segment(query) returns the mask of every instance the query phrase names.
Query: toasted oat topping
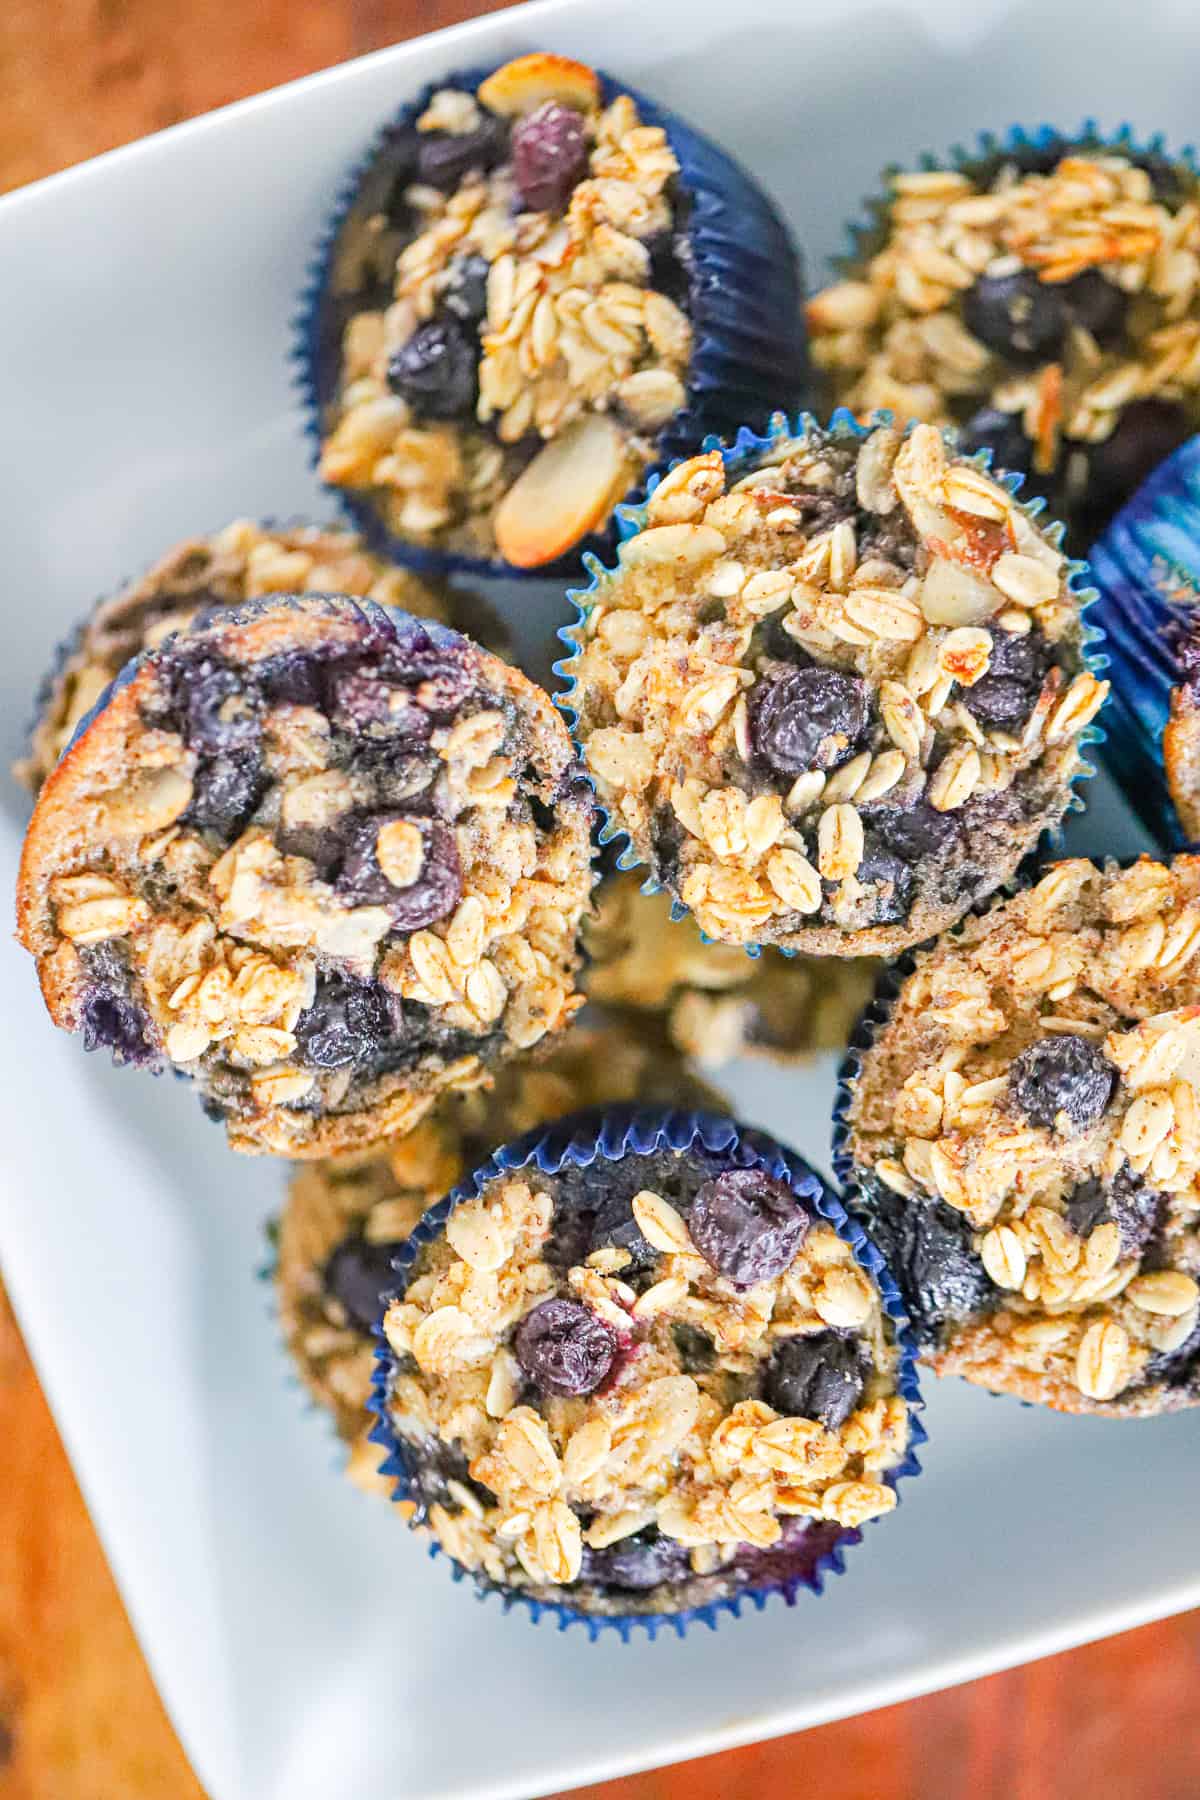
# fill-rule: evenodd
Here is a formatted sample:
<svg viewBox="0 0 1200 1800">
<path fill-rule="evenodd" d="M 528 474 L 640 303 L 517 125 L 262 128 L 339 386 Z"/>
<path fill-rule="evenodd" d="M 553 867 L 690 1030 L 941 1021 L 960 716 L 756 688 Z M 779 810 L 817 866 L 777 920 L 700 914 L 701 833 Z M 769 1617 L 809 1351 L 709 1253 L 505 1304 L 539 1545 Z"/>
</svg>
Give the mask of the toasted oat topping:
<svg viewBox="0 0 1200 1800">
<path fill-rule="evenodd" d="M 1080 608 L 1057 544 L 975 463 L 951 456 L 935 428 L 918 425 L 905 437 L 882 425 L 859 438 L 847 424 L 821 430 L 809 421 L 798 439 L 780 434 L 745 473 L 731 476 L 716 450 L 676 466 L 648 501 L 643 529 L 622 546 L 618 567 L 587 593 L 569 701 L 600 799 L 640 857 L 713 939 L 839 954 L 897 950 L 950 923 L 1006 877 L 1048 824 L 1061 818 L 1080 759 L 1079 737 L 1108 692 L 1082 665 Z"/>
<path fill-rule="evenodd" d="M 1196 178 L 1187 168 L 1097 148 L 1064 146 L 1050 164 L 1023 171 L 1021 151 L 974 168 L 895 174 L 880 236 L 851 275 L 816 295 L 807 308 L 814 358 L 829 376 L 834 399 L 867 418 L 877 407 L 940 424 L 964 423 L 974 445 L 989 443 L 1002 466 L 1050 479 L 1056 504 L 1097 524 L 1098 490 L 1119 505 L 1150 468 L 1140 468 L 1139 448 L 1165 453 L 1200 424 L 1200 210 Z M 1111 455 L 1099 450 L 1120 431 Z"/>
<path fill-rule="evenodd" d="M 778 1547 L 804 1521 L 852 1527 L 892 1509 L 896 1496 L 887 1476 L 907 1452 L 908 1410 L 896 1389 L 897 1350 L 876 1288 L 837 1233 L 781 1188 L 792 1222 L 786 1241 L 730 1246 L 730 1207 L 722 1183 L 772 1184 L 768 1178 L 665 1152 L 625 1158 L 588 1190 L 585 1171 L 546 1176 L 534 1167 L 500 1177 L 452 1213 L 445 1234 L 421 1252 L 405 1295 L 389 1305 L 383 1328 L 396 1360 L 387 1403 L 392 1426 L 414 1453 L 431 1528 L 450 1555 L 497 1584 L 537 1591 L 570 1587 L 581 1605 L 626 1587 L 625 1609 L 670 1605 L 670 1586 L 738 1568 L 746 1555 Z M 711 1256 L 758 1256 L 763 1278 L 742 1287 L 718 1273 Z"/>
<path fill-rule="evenodd" d="M 56 1020 L 127 1062 L 170 1062 L 194 1078 L 239 1147 L 312 1154 L 408 1128 L 443 1086 L 473 1085 L 497 1059 L 528 1049 L 573 1016 L 577 926 L 589 892 L 588 805 L 570 779 L 570 743 L 547 698 L 517 673 L 453 632 L 433 636 L 408 614 L 366 613 L 349 600 L 286 600 L 216 619 L 150 654 L 44 786 L 27 840 L 20 893 L 24 942 L 38 956 L 44 991 Z"/>
<path fill-rule="evenodd" d="M 355 534 L 303 525 L 271 529 L 240 518 L 214 534 L 177 544 L 139 580 L 99 603 L 64 650 L 44 684 L 29 754 L 14 770 L 17 779 L 36 793 L 78 725 L 128 660 L 191 624 L 201 609 L 232 604 L 276 592 L 324 592 L 360 596 L 444 623 L 463 626 L 461 598 L 448 588 L 388 564 L 368 551 Z M 470 600 L 472 614 L 480 609 L 480 602 Z"/>
<path fill-rule="evenodd" d="M 937 1203 L 962 1216 L 980 1279 L 957 1314 L 947 1315 L 927 1346 L 939 1365 L 1073 1409 L 1096 1403 L 1142 1411 L 1200 1396 L 1194 1376 L 1200 1351 L 1200 1133 L 1197 1110 L 1200 1046 L 1200 859 L 1183 857 L 1169 867 L 1144 858 L 1127 869 L 1077 860 L 1054 864 L 1034 888 L 997 905 L 920 958 L 863 1065 L 850 1106 L 852 1156 L 870 1206 L 918 1221 Z M 914 1287 L 940 1279 L 936 1257 L 916 1274 Z"/>
<path fill-rule="evenodd" d="M 670 244 L 678 219 L 677 162 L 662 128 L 644 125 L 628 94 L 603 105 L 595 72 L 569 60 L 537 53 L 503 66 L 474 92 L 440 89 L 414 127 L 394 132 L 379 162 L 396 173 L 391 193 L 350 215 L 333 287 L 348 299 L 337 396 L 326 423 L 320 470 L 325 481 L 368 492 L 389 529 L 406 539 L 503 557 L 524 567 L 549 562 L 602 523 L 653 455 L 657 434 L 684 406 L 693 335 L 684 305 L 687 275 Z M 529 445 L 540 438 L 546 447 L 531 459 Z"/>
<path fill-rule="evenodd" d="M 340 1156 L 305 1165 L 296 1172 L 279 1225 L 276 1282 L 285 1341 L 310 1391 L 332 1414 L 344 1440 L 356 1442 L 364 1427 L 376 1345 L 362 1312 L 363 1285 L 382 1270 L 390 1287 L 390 1255 L 405 1241 L 423 1213 L 502 1142 L 566 1114 L 589 1107 L 631 1102 L 724 1110 L 723 1096 L 692 1076 L 676 1052 L 645 1024 L 614 1021 L 570 1029 L 541 1062 L 523 1062 L 500 1069 L 494 1086 L 446 1096 L 424 1120 L 402 1138 L 372 1152 Z M 349 1468 L 353 1478 L 376 1469 L 380 1453 L 365 1452 Z"/>
<path fill-rule="evenodd" d="M 669 895 L 643 893 L 636 873 L 607 877 L 597 892 L 594 915 L 585 925 L 584 941 L 590 960 L 582 979 L 588 995 L 602 1004 L 664 1013 L 674 1045 L 703 1066 L 713 1068 L 744 1054 L 782 1062 L 802 1061 L 820 1051 L 843 1048 L 872 991 L 879 966 L 870 958 L 833 962 L 825 958 L 797 956 L 786 960 L 769 951 L 755 964 L 738 947 L 704 943 L 690 920 L 672 921 Z"/>
</svg>

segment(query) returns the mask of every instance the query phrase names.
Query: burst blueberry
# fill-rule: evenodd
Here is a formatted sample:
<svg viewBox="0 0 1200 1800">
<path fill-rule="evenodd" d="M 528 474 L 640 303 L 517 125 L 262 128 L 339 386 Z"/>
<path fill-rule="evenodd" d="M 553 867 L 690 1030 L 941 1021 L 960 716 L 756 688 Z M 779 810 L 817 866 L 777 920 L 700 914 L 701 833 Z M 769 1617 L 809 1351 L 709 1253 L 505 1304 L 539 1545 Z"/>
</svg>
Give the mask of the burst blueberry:
<svg viewBox="0 0 1200 1800">
<path fill-rule="evenodd" d="M 508 133 L 502 121 L 493 115 L 484 113 L 477 127 L 467 132 L 455 133 L 438 130 L 417 133 L 416 175 L 419 182 L 447 194 L 452 193 L 471 172 L 485 173 L 502 161 L 508 152 Z"/>
<path fill-rule="evenodd" d="M 1050 1033 L 1015 1057 L 1009 1072 L 1010 1091 L 1018 1109 L 1030 1123 L 1052 1130 L 1064 1114 L 1069 1128 L 1078 1133 L 1096 1124 L 1107 1109 L 1117 1081 L 1117 1071 L 1092 1041 L 1074 1033 Z"/>
<path fill-rule="evenodd" d="M 868 688 L 864 680 L 835 670 L 813 667 L 788 672 L 777 677 L 760 680 L 751 696 L 751 735 L 756 752 L 773 771 L 792 776 L 810 769 L 833 769 L 854 755 L 868 728 L 870 710 Z"/>
<path fill-rule="evenodd" d="M 313 1003 L 300 1016 L 294 1029 L 303 1062 L 310 1067 L 332 1069 L 370 1062 L 401 1030 L 403 1017 L 400 1001 L 378 985 L 355 982 L 341 975 L 328 975 L 319 979 Z"/>
<path fill-rule="evenodd" d="M 1068 315 L 1061 288 L 1042 281 L 1034 271 L 1022 269 L 1006 275 L 981 275 L 962 298 L 963 318 L 969 333 L 1000 356 L 1019 362 L 1051 361 L 1060 349 L 1068 323 Z"/>
<path fill-rule="evenodd" d="M 387 368 L 390 389 L 406 402 L 418 418 L 455 419 L 472 414 L 477 392 L 477 347 L 468 338 L 460 322 L 449 315 L 420 324 L 405 344 L 393 355 Z"/>
<path fill-rule="evenodd" d="M 832 1431 L 840 1428 L 860 1404 L 864 1389 L 864 1356 L 857 1341 L 828 1330 L 811 1335 L 786 1336 L 773 1352 L 765 1377 L 763 1395 L 767 1403 L 779 1413 L 818 1421 Z"/>
<path fill-rule="evenodd" d="M 462 896 L 462 874 L 454 832 L 442 822 L 412 813 L 373 814 L 351 825 L 342 836 L 345 847 L 342 867 L 335 884 L 338 894 L 356 904 L 387 906 L 395 929 L 413 932 L 449 915 Z M 411 857 L 412 880 L 402 884 L 386 875 L 379 859 L 379 843 L 389 826 L 403 826 L 420 839 L 419 857 Z"/>
<path fill-rule="evenodd" d="M 515 182 L 522 202 L 531 211 L 561 212 L 565 209 L 572 191 L 586 172 L 588 164 L 588 143 L 582 120 L 577 111 L 553 101 L 547 101 L 516 126 L 512 135 L 512 157 Z"/>
</svg>

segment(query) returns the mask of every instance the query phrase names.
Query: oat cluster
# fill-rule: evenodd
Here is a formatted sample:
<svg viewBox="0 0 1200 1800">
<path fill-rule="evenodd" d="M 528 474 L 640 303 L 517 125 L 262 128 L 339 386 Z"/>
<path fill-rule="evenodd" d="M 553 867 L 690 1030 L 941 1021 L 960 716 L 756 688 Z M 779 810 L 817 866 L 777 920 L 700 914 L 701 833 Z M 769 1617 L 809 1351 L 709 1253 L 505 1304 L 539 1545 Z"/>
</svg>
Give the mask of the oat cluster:
<svg viewBox="0 0 1200 1800">
<path fill-rule="evenodd" d="M 849 1111 L 857 1176 L 900 1197 L 918 1216 L 935 1198 L 964 1217 L 985 1279 L 970 1310 L 946 1325 L 934 1352 L 935 1366 L 1069 1409 L 1151 1410 L 1196 1396 L 1193 1375 L 1200 1341 L 1200 860 L 1185 856 L 1169 867 L 1144 858 L 1125 870 L 1077 859 L 1053 865 L 1036 886 L 974 919 L 919 960 L 864 1064 Z"/>
<path fill-rule="evenodd" d="M 498 1584 L 537 1592 L 589 1580 L 596 1557 L 653 1530 L 687 1556 L 683 1570 L 713 1576 L 748 1551 L 769 1550 L 799 1521 L 824 1521 L 851 1528 L 893 1509 L 896 1493 L 884 1476 L 906 1456 L 908 1408 L 895 1389 L 896 1353 L 877 1289 L 833 1229 L 815 1219 L 789 1267 L 772 1279 L 741 1288 L 720 1277 L 694 1246 L 684 1214 L 654 1187 L 634 1194 L 630 1220 L 653 1253 L 648 1266 L 614 1243 L 566 1266 L 553 1261 L 557 1179 L 532 1168 L 494 1179 L 478 1198 L 456 1207 L 442 1236 L 422 1251 L 404 1297 L 388 1306 L 383 1329 L 397 1360 L 387 1406 L 394 1431 L 428 1458 L 430 1443 L 460 1448 L 464 1465 L 429 1509 L 428 1524 L 449 1555 Z M 566 1398 L 531 1391 L 512 1345 L 520 1321 L 555 1296 L 581 1301 L 621 1346 L 615 1374 L 586 1397 Z M 831 1331 L 861 1346 L 869 1373 L 857 1407 L 830 1428 L 814 1418 L 782 1415 L 757 1396 L 768 1358 L 784 1339 Z M 690 1353 L 699 1333 L 711 1356 Z"/>
<path fill-rule="evenodd" d="M 882 241 L 861 269 L 813 298 L 808 311 L 814 358 L 831 376 L 835 398 L 866 418 L 877 408 L 941 424 L 969 419 L 983 403 L 1020 422 L 1037 472 L 1049 475 L 1072 445 L 1098 445 L 1112 436 L 1126 407 L 1145 400 L 1181 402 L 1200 420 L 1200 209 L 1195 182 L 1180 165 L 1168 192 L 1160 192 L 1152 171 L 1129 156 L 1082 149 L 1066 153 L 1046 171 L 1021 173 L 1018 160 L 996 159 L 983 171 L 930 170 L 893 175 Z M 971 298 L 981 280 L 998 285 L 1027 273 L 1069 311 L 1065 327 L 1039 317 L 1037 289 L 1010 289 L 1008 338 L 974 334 Z"/>
<path fill-rule="evenodd" d="M 644 528 L 621 547 L 619 566 L 586 595 L 576 655 L 567 666 L 584 754 L 612 823 L 712 939 L 838 954 L 893 952 L 951 924 L 977 896 L 992 891 L 1065 808 L 1080 761 L 1079 738 L 1108 692 L 1083 666 L 1080 610 L 1060 548 L 976 463 L 950 455 L 938 430 L 918 424 L 905 436 L 883 425 L 861 437 L 837 422 L 826 432 L 809 422 L 799 438 L 780 435 L 746 473 L 732 479 L 716 450 L 677 465 L 648 500 Z"/>
<path fill-rule="evenodd" d="M 340 1435 L 352 1447 L 346 1471 L 359 1485 L 390 1493 L 391 1483 L 377 1476 L 378 1452 L 367 1440 L 365 1423 L 377 1342 L 341 1295 L 335 1251 L 345 1244 L 370 1247 L 359 1262 L 375 1269 L 406 1240 L 425 1210 L 453 1188 L 498 1145 L 579 1109 L 624 1103 L 687 1105 L 724 1110 L 723 1096 L 693 1078 L 677 1054 L 653 1033 L 615 1021 L 572 1028 L 541 1062 L 523 1061 L 498 1070 L 494 1086 L 448 1095 L 408 1134 L 376 1149 L 306 1164 L 296 1171 L 279 1225 L 275 1280 L 285 1341 L 311 1394 L 332 1413 Z"/>
<path fill-rule="evenodd" d="M 669 895 L 643 893 L 635 872 L 608 876 L 597 890 L 593 917 L 585 924 L 584 939 L 589 959 L 582 982 L 589 997 L 607 1006 L 662 1012 L 674 1046 L 703 1066 L 715 1068 L 743 1054 L 785 1063 L 801 1061 L 821 1051 L 843 1048 L 873 989 L 879 965 L 867 957 L 848 961 L 802 956 L 784 959 L 767 951 L 757 962 L 749 961 L 740 947 L 705 943 L 689 920 L 672 921 Z"/>
<path fill-rule="evenodd" d="M 84 716 L 98 700 L 127 661 L 192 623 L 201 608 L 234 604 L 273 593 L 325 592 L 363 597 L 447 624 L 460 624 L 453 592 L 379 559 L 353 533 L 301 525 L 274 528 L 241 518 L 210 536 L 188 540 L 172 548 L 142 578 L 99 603 L 66 646 L 45 684 L 28 756 L 13 772 L 36 793 Z"/>
<path fill-rule="evenodd" d="M 454 633 L 434 640 L 407 614 L 367 614 L 349 599 L 287 599 L 203 626 L 150 654 L 44 786 L 25 845 L 18 918 L 53 1018 L 128 1062 L 168 1062 L 196 1080 L 237 1147 L 309 1155 L 376 1139 L 414 1124 L 442 1088 L 475 1084 L 495 1061 L 529 1048 L 574 1016 L 577 927 L 590 890 L 588 803 L 570 783 L 570 742 L 548 699 L 521 675 Z"/>
<path fill-rule="evenodd" d="M 474 92 L 440 89 L 417 122 L 417 133 L 462 140 L 467 168 L 450 190 L 414 179 L 403 190 L 404 225 L 398 234 L 384 214 L 367 219 L 356 255 L 390 293 L 386 303 L 351 312 L 344 330 L 338 393 L 327 426 L 320 467 L 324 480 L 370 493 L 386 525 L 403 539 L 507 556 L 520 563 L 547 562 L 603 520 L 650 461 L 658 431 L 684 407 L 692 328 L 679 304 L 656 286 L 651 241 L 668 242 L 678 219 L 672 187 L 679 167 L 662 128 L 642 124 L 635 101 L 623 94 L 603 105 L 597 76 L 581 65 L 541 56 L 506 65 Z M 486 168 L 470 162 L 469 147 L 502 121 L 527 118 L 548 104 L 577 117 L 584 142 L 579 179 L 537 207 L 520 190 L 510 147 Z M 463 403 L 423 406 L 395 373 L 396 359 L 447 306 L 462 325 L 476 374 L 463 380 Z M 529 443 L 562 439 L 567 432 L 571 443 L 543 464 L 530 463 Z M 480 314 L 458 300 L 466 268 L 481 291 Z"/>
</svg>

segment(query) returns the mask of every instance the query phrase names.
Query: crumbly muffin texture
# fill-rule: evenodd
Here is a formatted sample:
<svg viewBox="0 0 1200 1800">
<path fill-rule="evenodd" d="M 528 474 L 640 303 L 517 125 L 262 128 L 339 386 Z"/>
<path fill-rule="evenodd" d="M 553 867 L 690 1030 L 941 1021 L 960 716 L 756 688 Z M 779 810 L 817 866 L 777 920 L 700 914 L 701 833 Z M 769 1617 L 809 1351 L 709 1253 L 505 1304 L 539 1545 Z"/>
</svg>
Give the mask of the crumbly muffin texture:
<svg viewBox="0 0 1200 1800">
<path fill-rule="evenodd" d="M 814 361 L 826 371 L 832 399 L 867 418 L 877 407 L 940 424 L 958 423 L 965 447 L 992 449 L 998 465 L 1026 476 L 1030 491 L 1045 494 L 1082 549 L 1161 460 L 1200 428 L 1200 180 L 1183 162 L 1061 141 L 1016 147 L 962 167 L 895 173 L 879 220 L 843 279 L 813 298 L 807 312 Z"/>
<path fill-rule="evenodd" d="M 944 928 L 1002 882 L 1069 805 L 1071 783 L 1081 766 L 1080 735 L 1108 692 L 1083 665 L 1081 608 L 1057 543 L 977 464 L 949 454 L 939 431 L 920 424 L 903 437 L 887 425 L 862 433 L 837 417 L 828 430 L 807 419 L 795 438 L 780 431 L 740 475 L 714 449 L 675 467 L 648 500 L 644 528 L 622 546 L 618 567 L 580 598 L 586 612 L 574 632 L 579 651 L 566 665 L 580 742 L 611 825 L 713 940 L 840 955 L 892 954 Z"/>
<path fill-rule="evenodd" d="M 781 1063 L 801 1062 L 824 1050 L 843 1048 L 873 991 L 879 965 L 869 958 L 842 961 L 802 956 L 785 959 L 768 951 L 755 963 L 738 947 L 704 943 L 690 920 L 672 921 L 670 897 L 663 893 L 645 894 L 635 873 L 608 876 L 597 891 L 594 912 L 584 927 L 584 944 L 590 960 L 581 981 L 589 996 L 605 1005 L 662 1013 L 674 1046 L 703 1066 L 715 1068 L 741 1055 L 758 1056 Z"/>
<path fill-rule="evenodd" d="M 693 334 L 688 314 L 689 257 L 677 161 L 663 128 L 642 124 L 635 101 L 623 93 L 604 103 L 599 76 L 585 65 L 539 52 L 502 66 L 473 91 L 451 85 L 436 92 L 415 124 L 392 130 L 338 236 L 326 309 L 341 338 L 335 395 L 324 422 L 320 470 L 325 481 L 366 494 L 386 528 L 401 539 L 531 566 L 550 562 L 603 522 L 654 457 L 657 434 L 684 408 Z"/>
<path fill-rule="evenodd" d="M 44 784 L 25 842 L 18 893 L 18 921 L 54 1021 L 127 1063 L 174 1067 L 193 1079 L 236 1148 L 308 1156 L 377 1140 L 414 1124 L 441 1089 L 479 1082 L 491 1066 L 565 1025 L 583 1000 L 574 992 L 577 929 L 590 892 L 590 803 L 576 776 L 568 735 L 549 699 L 518 672 L 445 627 L 346 598 L 303 596 L 252 602 L 173 638 L 132 667 Z"/>
<path fill-rule="evenodd" d="M 1168 790 L 1187 843 L 1200 842 L 1200 627 L 1197 622 L 1195 585 L 1189 580 L 1177 582 L 1170 597 L 1180 609 L 1179 621 L 1170 635 L 1170 652 L 1179 680 L 1171 691 L 1168 717 L 1163 733 L 1162 754 Z"/>
<path fill-rule="evenodd" d="M 496 1178 L 451 1213 L 443 1234 L 421 1250 L 404 1296 L 389 1305 L 383 1327 L 395 1358 L 385 1405 L 412 1472 L 414 1495 L 441 1546 L 483 1582 L 596 1612 L 673 1611 L 759 1583 L 804 1577 L 844 1531 L 892 1509 L 896 1494 L 886 1475 L 906 1457 L 909 1411 L 896 1386 L 898 1351 L 877 1287 L 836 1232 L 780 1179 L 695 1147 L 683 1153 L 660 1150 L 544 1174 L 533 1165 Z"/>
<path fill-rule="evenodd" d="M 391 565 L 369 552 L 354 533 L 304 525 L 268 527 L 240 518 L 218 532 L 178 543 L 139 580 L 99 602 L 61 651 L 42 687 L 28 755 L 13 773 L 36 794 L 79 723 L 130 658 L 159 645 L 171 633 L 187 627 L 202 609 L 231 605 L 276 592 L 323 592 L 365 597 L 442 623 L 480 630 L 482 603 Z"/>
<path fill-rule="evenodd" d="M 1066 1410 L 1144 1415 L 1200 1401 L 1200 858 L 1183 857 L 1168 866 L 1144 858 L 1127 869 L 1075 859 L 1053 865 L 1036 886 L 976 917 L 918 961 L 863 1062 L 848 1110 L 848 1150 L 872 1230 L 902 1289 L 928 1358 L 939 1369 Z"/>
<path fill-rule="evenodd" d="M 339 1433 L 352 1447 L 347 1473 L 362 1485 L 391 1489 L 376 1476 L 380 1452 L 366 1442 L 366 1421 L 376 1344 L 371 1332 L 382 1316 L 381 1296 L 396 1283 L 391 1262 L 426 1209 L 456 1185 L 503 1141 L 583 1108 L 625 1103 L 723 1109 L 723 1096 L 696 1078 L 660 1034 L 645 1024 L 614 1020 L 568 1030 L 540 1061 L 516 1063 L 499 1070 L 494 1087 L 446 1096 L 409 1134 L 375 1150 L 308 1163 L 297 1170 L 277 1229 L 276 1286 L 285 1341 L 310 1393 L 332 1413 Z"/>
</svg>

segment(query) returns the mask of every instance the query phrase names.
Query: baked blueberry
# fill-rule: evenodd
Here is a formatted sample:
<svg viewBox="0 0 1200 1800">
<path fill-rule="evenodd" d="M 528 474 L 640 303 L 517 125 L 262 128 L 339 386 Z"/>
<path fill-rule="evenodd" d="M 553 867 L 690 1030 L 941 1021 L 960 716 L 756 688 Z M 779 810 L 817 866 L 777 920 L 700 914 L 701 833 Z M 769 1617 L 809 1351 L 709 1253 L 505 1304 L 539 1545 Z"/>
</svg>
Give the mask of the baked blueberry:
<svg viewBox="0 0 1200 1800">
<path fill-rule="evenodd" d="M 544 1302 L 523 1318 L 514 1339 L 515 1352 L 522 1369 L 543 1395 L 575 1398 L 590 1394 L 605 1381 L 617 1351 L 617 1340 L 609 1327 L 584 1305 L 558 1297 Z"/>
<path fill-rule="evenodd" d="M 1081 1131 L 1089 1129 L 1101 1119 L 1112 1097 L 1117 1079 L 1117 1071 L 1090 1039 L 1077 1033 L 1050 1033 L 1018 1055 L 1010 1067 L 1009 1082 L 1015 1106 L 1031 1124 L 1056 1129 L 1065 1117 L 1067 1130 Z"/>
<path fill-rule="evenodd" d="M 831 1430 L 841 1429 L 862 1399 L 868 1367 L 858 1342 L 829 1331 L 784 1338 L 776 1348 L 765 1372 L 763 1398 L 780 1414 L 814 1419 Z"/>
<path fill-rule="evenodd" d="M 577 109 L 548 100 L 516 125 L 512 135 L 513 175 L 521 202 L 531 211 L 560 212 L 565 210 L 573 190 L 588 169 L 589 148 L 582 118 Z"/>
<path fill-rule="evenodd" d="M 349 1324 L 364 1333 L 372 1331 L 383 1316 L 383 1296 L 397 1284 L 393 1261 L 404 1241 L 371 1242 L 358 1235 L 348 1235 L 335 1246 L 323 1269 L 323 1286 L 325 1294 L 342 1309 Z"/>
<path fill-rule="evenodd" d="M 688 1228 L 695 1246 L 718 1273 L 737 1286 L 750 1286 L 777 1277 L 792 1261 L 809 1225 L 808 1216 L 785 1184 L 765 1176 L 761 1171 L 736 1169 L 720 1174 L 699 1189 L 688 1215 Z"/>
<path fill-rule="evenodd" d="M 1067 326 L 1068 312 L 1062 289 L 1045 284 L 1032 269 L 980 277 L 962 296 L 963 320 L 969 332 L 999 356 L 1015 362 L 1038 362 L 1051 359 L 1057 354 Z"/>
<path fill-rule="evenodd" d="M 468 415 L 474 407 L 477 389 L 477 351 L 455 316 L 443 316 L 421 324 L 388 362 L 388 383 L 393 392 L 405 401 L 417 418 L 446 420 Z"/>
<path fill-rule="evenodd" d="M 756 750 L 770 768 L 782 774 L 798 774 L 810 769 L 829 770 L 848 760 L 858 748 L 868 728 L 870 699 L 865 681 L 835 670 L 813 667 L 762 680 L 755 687 L 752 697 L 752 733 Z"/>
</svg>

